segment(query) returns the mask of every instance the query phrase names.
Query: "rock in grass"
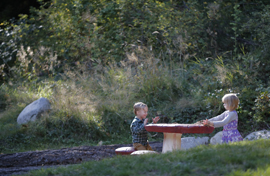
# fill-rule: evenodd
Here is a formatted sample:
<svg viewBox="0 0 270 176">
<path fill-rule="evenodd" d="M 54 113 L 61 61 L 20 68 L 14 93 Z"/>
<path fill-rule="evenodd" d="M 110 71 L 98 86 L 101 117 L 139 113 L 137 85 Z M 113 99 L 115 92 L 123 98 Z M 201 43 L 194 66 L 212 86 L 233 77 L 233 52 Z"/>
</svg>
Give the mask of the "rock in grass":
<svg viewBox="0 0 270 176">
<path fill-rule="evenodd" d="M 209 137 L 185 137 L 187 138 L 182 138 L 181 141 L 181 150 L 185 150 L 196 147 L 196 146 L 208 144 L 209 142 Z"/>
<path fill-rule="evenodd" d="M 266 130 L 263 130 L 259 131 L 253 132 L 248 135 L 244 138 L 244 140 L 248 140 L 251 141 L 259 139 L 270 139 L 270 131 Z"/>
<path fill-rule="evenodd" d="M 223 131 L 218 132 L 215 136 L 213 136 L 210 140 L 210 144 L 214 145 L 219 144 L 223 143 L 222 142 Z"/>
<path fill-rule="evenodd" d="M 30 121 L 35 121 L 42 113 L 47 111 L 50 110 L 50 105 L 49 101 L 45 98 L 41 98 L 33 102 L 24 108 L 24 109 L 19 115 L 17 119 L 17 123 L 20 124 L 25 124 L 29 122 Z"/>
</svg>

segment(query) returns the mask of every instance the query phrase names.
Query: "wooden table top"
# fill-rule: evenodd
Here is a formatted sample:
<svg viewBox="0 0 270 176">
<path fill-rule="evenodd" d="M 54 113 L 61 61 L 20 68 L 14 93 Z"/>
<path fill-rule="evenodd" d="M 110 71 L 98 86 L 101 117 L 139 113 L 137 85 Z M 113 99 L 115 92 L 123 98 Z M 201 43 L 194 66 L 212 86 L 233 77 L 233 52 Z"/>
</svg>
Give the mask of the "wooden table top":
<svg viewBox="0 0 270 176">
<path fill-rule="evenodd" d="M 150 132 L 158 132 L 175 133 L 211 133 L 214 131 L 214 127 L 206 126 L 204 126 L 200 124 L 169 124 L 161 123 L 159 124 L 150 124 L 145 126 L 145 129 Z"/>
</svg>

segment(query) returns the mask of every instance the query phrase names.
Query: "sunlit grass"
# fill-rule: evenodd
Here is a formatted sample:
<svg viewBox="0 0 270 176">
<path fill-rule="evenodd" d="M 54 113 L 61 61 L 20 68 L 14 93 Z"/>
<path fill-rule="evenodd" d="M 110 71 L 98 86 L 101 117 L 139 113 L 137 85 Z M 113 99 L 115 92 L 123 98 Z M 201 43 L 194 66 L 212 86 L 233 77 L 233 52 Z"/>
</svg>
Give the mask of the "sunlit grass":
<svg viewBox="0 0 270 176">
<path fill-rule="evenodd" d="M 268 163 L 267 166 L 258 167 L 257 169 L 253 170 L 254 169 L 249 169 L 246 171 L 239 170 L 232 172 L 234 173 L 229 174 L 229 176 L 266 176 L 270 175 L 270 166 Z"/>
</svg>

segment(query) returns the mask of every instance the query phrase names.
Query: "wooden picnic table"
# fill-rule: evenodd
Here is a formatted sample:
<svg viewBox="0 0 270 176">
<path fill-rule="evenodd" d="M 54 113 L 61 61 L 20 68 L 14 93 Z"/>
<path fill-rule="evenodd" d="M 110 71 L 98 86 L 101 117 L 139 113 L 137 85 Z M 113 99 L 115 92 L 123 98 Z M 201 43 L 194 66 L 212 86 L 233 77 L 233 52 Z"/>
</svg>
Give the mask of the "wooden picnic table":
<svg viewBox="0 0 270 176">
<path fill-rule="evenodd" d="M 150 124 L 145 126 L 145 129 L 149 132 L 163 132 L 164 136 L 163 144 L 162 153 L 167 153 L 165 152 L 176 150 L 180 150 L 181 148 L 181 137 L 183 133 L 194 133 L 198 134 L 205 133 L 211 133 L 214 131 L 214 127 L 206 126 L 205 126 L 201 124 L 166 124 L 163 123 L 159 124 Z"/>
</svg>

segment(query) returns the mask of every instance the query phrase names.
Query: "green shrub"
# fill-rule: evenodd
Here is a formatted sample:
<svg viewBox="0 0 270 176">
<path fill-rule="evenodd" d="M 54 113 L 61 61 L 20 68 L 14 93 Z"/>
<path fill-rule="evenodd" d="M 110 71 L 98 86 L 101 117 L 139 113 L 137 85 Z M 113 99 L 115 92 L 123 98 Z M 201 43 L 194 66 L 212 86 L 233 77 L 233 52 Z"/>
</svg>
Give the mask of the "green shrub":
<svg viewBox="0 0 270 176">
<path fill-rule="evenodd" d="M 270 87 L 264 88 L 261 87 L 256 90 L 260 93 L 259 94 L 256 98 L 254 102 L 256 103 L 252 109 L 254 110 L 254 117 L 253 115 L 254 120 L 265 128 L 270 128 L 269 126 L 270 122 L 269 115 L 270 117 L 270 100 L 269 102 L 270 94 Z"/>
<path fill-rule="evenodd" d="M 6 100 L 7 102 L 8 95 L 5 93 L 1 91 L 0 92 L 0 112 L 4 111 L 6 108 L 7 104 Z"/>
</svg>

